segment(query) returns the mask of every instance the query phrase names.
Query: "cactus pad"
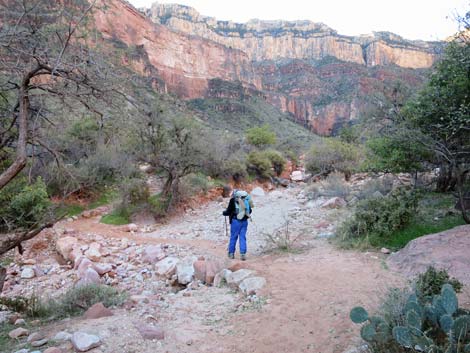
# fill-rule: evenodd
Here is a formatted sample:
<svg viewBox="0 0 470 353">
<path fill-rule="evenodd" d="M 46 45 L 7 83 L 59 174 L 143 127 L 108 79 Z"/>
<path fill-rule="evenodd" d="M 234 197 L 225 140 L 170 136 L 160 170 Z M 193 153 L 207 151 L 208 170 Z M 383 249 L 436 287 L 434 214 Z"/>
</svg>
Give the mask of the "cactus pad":
<svg viewBox="0 0 470 353">
<path fill-rule="evenodd" d="M 394 338 L 401 346 L 406 347 L 412 347 L 412 337 L 410 332 L 408 328 L 403 326 L 397 326 L 395 327 L 394 327 L 392 332 Z"/>
<path fill-rule="evenodd" d="M 446 284 L 442 287 L 441 294 L 441 303 L 444 309 L 448 315 L 452 315 L 457 311 L 458 307 L 458 302 L 457 297 L 453 288 L 450 284 Z"/>
<path fill-rule="evenodd" d="M 356 307 L 352 309 L 350 313 L 350 317 L 353 322 L 358 324 L 361 323 L 365 322 L 369 317 L 367 311 L 362 307 Z"/>
<path fill-rule="evenodd" d="M 361 336 L 365 341 L 370 342 L 374 341 L 376 335 L 376 331 L 373 325 L 369 323 L 369 324 L 364 325 L 361 329 Z"/>
<path fill-rule="evenodd" d="M 446 314 L 446 315 L 441 316 L 439 320 L 439 324 L 440 326 L 444 332 L 449 333 L 453 326 L 454 322 L 454 321 L 450 315 Z"/>
</svg>

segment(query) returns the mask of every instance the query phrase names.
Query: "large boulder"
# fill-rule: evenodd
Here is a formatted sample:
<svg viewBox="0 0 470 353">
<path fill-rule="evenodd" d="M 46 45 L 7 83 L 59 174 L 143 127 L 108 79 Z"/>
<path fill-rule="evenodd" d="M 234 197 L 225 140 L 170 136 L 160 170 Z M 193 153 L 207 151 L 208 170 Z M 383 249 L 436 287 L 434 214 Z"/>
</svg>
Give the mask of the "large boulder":
<svg viewBox="0 0 470 353">
<path fill-rule="evenodd" d="M 250 193 L 253 197 L 254 196 L 260 197 L 265 196 L 265 193 L 263 189 L 264 188 L 258 187 L 254 188 Z"/>
<path fill-rule="evenodd" d="M 239 284 L 239 288 L 245 295 L 249 295 L 258 294 L 261 289 L 265 286 L 266 282 L 266 280 L 262 277 L 250 277 L 245 279 Z"/>
<path fill-rule="evenodd" d="M 84 314 L 85 319 L 96 319 L 104 317 L 112 316 L 113 312 L 109 309 L 104 306 L 103 303 L 99 302 L 90 307 Z"/>
<path fill-rule="evenodd" d="M 295 172 L 294 170 L 290 176 L 291 180 L 296 182 L 300 182 L 304 180 L 304 176 L 302 172 L 303 171 L 296 170 Z"/>
<path fill-rule="evenodd" d="M 237 288 L 242 281 L 247 278 L 253 275 L 254 273 L 253 271 L 246 269 L 240 269 L 240 270 L 230 273 L 227 274 L 225 279 L 227 283 L 230 287 Z"/>
<path fill-rule="evenodd" d="M 190 259 L 186 259 L 176 265 L 176 274 L 178 279 L 178 283 L 184 285 L 186 285 L 193 281 L 195 270 L 193 264 L 196 261 L 192 258 L 188 258 Z"/>
<path fill-rule="evenodd" d="M 224 268 L 221 262 L 210 260 L 199 260 L 195 262 L 194 261 L 195 278 L 207 284 L 212 285 L 214 281 L 216 274 L 220 272 Z"/>
<path fill-rule="evenodd" d="M 159 261 L 164 259 L 166 255 L 164 251 L 160 245 L 150 245 L 145 248 L 142 257 L 142 261 L 151 264 L 153 264 Z"/>
<path fill-rule="evenodd" d="M 102 255 L 100 251 L 101 247 L 100 243 L 94 242 L 90 244 L 88 250 L 85 251 L 85 256 L 94 262 L 99 262 L 101 259 Z"/>
<path fill-rule="evenodd" d="M 470 225 L 463 225 L 449 230 L 434 234 L 421 237 L 413 240 L 404 248 L 388 257 L 387 262 L 390 268 L 406 275 L 407 277 L 412 278 L 426 270 L 429 265 L 439 269 L 446 269 L 450 275 L 456 278 L 466 285 L 470 285 L 470 258 L 469 254 L 470 244 Z"/>
<path fill-rule="evenodd" d="M 29 331 L 27 329 L 19 327 L 9 332 L 9 334 L 8 334 L 10 338 L 16 339 L 23 336 L 27 336 L 29 333 Z"/>
<path fill-rule="evenodd" d="M 72 261 L 74 260 L 70 255 L 74 247 L 78 242 L 78 241 L 75 237 L 67 236 L 66 237 L 60 238 L 56 241 L 56 249 L 59 254 L 66 260 L 68 261 Z"/>
<path fill-rule="evenodd" d="M 77 283 L 76 286 L 88 285 L 93 284 L 100 284 L 101 280 L 99 275 L 93 268 L 89 267 L 84 272 Z"/>
<path fill-rule="evenodd" d="M 160 261 L 155 264 L 155 273 L 160 276 L 167 278 L 169 278 L 176 273 L 176 267 L 179 262 L 179 259 L 175 257 L 167 257 Z"/>
</svg>

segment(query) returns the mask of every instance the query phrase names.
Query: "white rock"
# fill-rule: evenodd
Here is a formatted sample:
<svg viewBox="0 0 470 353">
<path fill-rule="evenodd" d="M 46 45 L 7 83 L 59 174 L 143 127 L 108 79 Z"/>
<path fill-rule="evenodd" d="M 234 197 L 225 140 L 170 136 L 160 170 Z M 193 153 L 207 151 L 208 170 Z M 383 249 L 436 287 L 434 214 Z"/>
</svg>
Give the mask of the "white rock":
<svg viewBox="0 0 470 353">
<path fill-rule="evenodd" d="M 335 197 L 328 200 L 321 205 L 322 208 L 340 208 L 346 206 L 347 204 L 345 200 L 339 197 Z"/>
<path fill-rule="evenodd" d="M 181 262 L 177 264 L 176 269 L 177 279 L 178 277 L 178 283 L 185 285 L 191 282 L 193 279 L 195 271 L 192 263 L 189 263 Z"/>
<path fill-rule="evenodd" d="M 53 340 L 56 341 L 62 342 L 63 341 L 70 341 L 72 338 L 72 334 L 69 333 L 64 331 L 60 331 L 54 336 Z"/>
<path fill-rule="evenodd" d="M 232 287 L 238 287 L 239 284 L 246 278 L 250 277 L 254 272 L 250 270 L 244 269 L 240 269 L 240 270 L 227 274 L 225 279 L 226 279 L 227 284 Z"/>
<path fill-rule="evenodd" d="M 22 270 L 21 274 L 21 278 L 24 279 L 30 279 L 35 277 L 35 272 L 33 268 L 31 267 L 26 267 Z"/>
<path fill-rule="evenodd" d="M 176 272 L 176 266 L 179 262 L 179 259 L 175 257 L 167 257 L 160 261 L 155 264 L 155 270 L 156 274 L 164 277 L 169 278 Z"/>
<path fill-rule="evenodd" d="M 261 277 L 252 277 L 244 279 L 239 285 L 239 289 L 246 295 L 249 295 L 258 294 L 259 290 L 263 288 L 265 286 L 266 282 L 265 278 Z"/>
<path fill-rule="evenodd" d="M 282 192 L 278 190 L 275 190 L 271 192 L 270 191 L 269 195 L 274 198 L 281 198 L 283 197 L 283 193 Z"/>
<path fill-rule="evenodd" d="M 86 285 L 91 284 L 100 284 L 101 282 L 99 274 L 92 268 L 91 267 L 86 269 L 83 275 L 77 283 L 76 286 Z"/>
<path fill-rule="evenodd" d="M 233 272 L 227 269 L 223 269 L 223 270 L 216 274 L 215 278 L 214 276 L 213 286 L 215 287 L 219 287 L 222 285 L 223 281 L 226 281 L 227 276 Z"/>
<path fill-rule="evenodd" d="M 74 348 L 79 352 L 85 352 L 99 346 L 101 343 L 100 337 L 82 332 L 75 332 L 72 336 L 71 341 Z"/>
<path fill-rule="evenodd" d="M 13 352 L 15 353 L 29 353 L 29 349 L 22 349 L 20 350 Z"/>
<path fill-rule="evenodd" d="M 303 175 L 302 171 L 293 171 L 290 177 L 292 181 L 296 181 L 297 182 L 303 181 L 304 178 Z"/>
<path fill-rule="evenodd" d="M 90 244 L 89 249 L 85 251 L 85 256 L 91 260 L 95 262 L 99 262 L 101 259 L 102 255 L 100 251 L 101 245 L 98 243 L 94 242 Z"/>
<path fill-rule="evenodd" d="M 260 187 L 257 187 L 253 189 L 250 193 L 252 196 L 256 196 L 260 197 L 265 196 L 265 194 L 264 190 Z"/>
</svg>

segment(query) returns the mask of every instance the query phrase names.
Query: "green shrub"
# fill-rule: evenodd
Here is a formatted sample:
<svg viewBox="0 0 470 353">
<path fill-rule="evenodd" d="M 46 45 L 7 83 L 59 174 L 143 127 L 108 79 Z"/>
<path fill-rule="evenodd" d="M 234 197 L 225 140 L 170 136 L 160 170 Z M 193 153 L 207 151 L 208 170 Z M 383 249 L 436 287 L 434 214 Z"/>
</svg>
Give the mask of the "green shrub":
<svg viewBox="0 0 470 353">
<path fill-rule="evenodd" d="M 284 157 L 278 151 L 272 150 L 269 150 L 261 152 L 270 160 L 273 169 L 276 175 L 279 176 L 281 175 L 285 167 L 286 163 L 286 161 Z"/>
<path fill-rule="evenodd" d="M 246 130 L 246 134 L 245 134 L 247 142 L 252 145 L 260 148 L 275 144 L 277 139 L 275 132 L 272 131 L 269 125 L 264 125 L 259 127 L 254 127 Z"/>
<path fill-rule="evenodd" d="M 388 316 L 384 315 L 370 316 L 364 308 L 356 307 L 351 310 L 350 317 L 353 322 L 363 324 L 361 331 L 361 337 L 368 342 L 369 349 L 375 353 L 395 352 L 400 353 L 419 351 L 437 353 L 465 353 L 470 351 L 470 312 L 458 307 L 458 300 L 453 287 L 449 284 L 444 284 L 439 293 L 429 298 L 424 302 L 420 301 L 417 292 L 411 292 L 404 301 L 402 296 L 387 297 L 393 301 L 387 305 L 393 307 L 393 313 Z"/>
<path fill-rule="evenodd" d="M 100 222 L 104 224 L 115 225 L 122 225 L 129 224 L 132 213 L 132 212 L 133 211 L 128 208 L 122 206 L 115 209 L 110 213 L 101 217 Z"/>
<path fill-rule="evenodd" d="M 253 173 L 257 176 L 264 179 L 270 178 L 273 174 L 272 169 L 272 164 L 268 156 L 262 152 L 258 151 L 253 151 L 248 154 L 247 163 L 249 171 Z"/>
<path fill-rule="evenodd" d="M 454 288 L 455 292 L 460 293 L 462 289 L 462 283 L 455 278 L 451 278 L 445 269 L 439 270 L 435 269 L 432 265 L 423 273 L 419 274 L 416 280 L 415 284 L 416 292 L 420 301 L 424 302 L 430 300 L 434 296 L 441 292 L 442 288 L 445 284 L 450 284 Z"/>
<path fill-rule="evenodd" d="M 359 191 L 356 196 L 360 200 L 369 198 L 373 196 L 376 192 L 380 192 L 383 195 L 387 195 L 392 191 L 394 182 L 394 178 L 391 176 L 384 176 L 383 178 L 379 178 L 373 179 L 364 184 Z"/>
<path fill-rule="evenodd" d="M 344 174 L 346 179 L 358 168 L 361 160 L 361 152 L 359 148 L 352 144 L 344 142 L 338 139 L 332 138 L 325 138 L 319 143 L 312 146 L 306 157 L 306 170 L 313 174 L 323 175 L 324 176 L 334 171 L 340 172 Z"/>
<path fill-rule="evenodd" d="M 51 204 L 47 191 L 46 186 L 40 177 L 34 184 L 27 184 L 24 178 L 20 178 L 15 180 L 0 191 L 0 228 L 7 229 L 26 229 L 44 220 L 50 210 Z"/>
<path fill-rule="evenodd" d="M 167 199 L 163 194 L 159 193 L 161 194 L 153 195 L 149 198 L 148 202 L 151 207 L 151 210 L 155 217 L 159 218 L 164 217 L 167 215 L 169 204 L 170 206 L 171 198 L 171 194 Z"/>
<path fill-rule="evenodd" d="M 344 244 L 359 243 L 379 247 L 390 238 L 394 231 L 401 229 L 408 224 L 412 219 L 418 204 L 418 196 L 416 192 L 408 190 L 404 188 L 397 188 L 388 195 L 381 197 L 372 197 L 358 202 L 352 217 L 345 221 L 339 228 L 340 241 Z"/>
<path fill-rule="evenodd" d="M 136 207 L 146 202 L 150 196 L 149 188 L 145 180 L 136 178 L 131 178 L 129 179 L 125 179 L 120 185 L 119 189 L 119 193 L 122 205 L 128 207 Z"/>
<path fill-rule="evenodd" d="M 317 192 L 317 196 L 334 197 L 339 197 L 346 198 L 351 193 L 351 189 L 349 185 L 345 182 L 343 177 L 337 173 L 332 173 L 323 181 L 320 182 L 321 188 Z"/>
<path fill-rule="evenodd" d="M 224 164 L 224 176 L 228 176 L 233 178 L 234 181 L 239 182 L 245 179 L 248 175 L 246 162 L 243 160 L 238 159 L 234 158 L 229 158 Z"/>
<path fill-rule="evenodd" d="M 193 173 L 195 174 L 190 174 L 182 178 L 181 182 L 180 191 L 182 198 L 190 197 L 201 192 L 206 192 L 214 185 L 208 179 L 206 175 L 197 173 L 199 174 Z"/>
<path fill-rule="evenodd" d="M 125 294 L 112 287 L 105 285 L 90 284 L 71 288 L 61 297 L 48 303 L 49 309 L 52 314 L 55 318 L 62 318 L 79 315 L 81 314 L 94 304 L 102 302 L 105 307 L 116 306 L 121 305 L 126 298 Z"/>
</svg>

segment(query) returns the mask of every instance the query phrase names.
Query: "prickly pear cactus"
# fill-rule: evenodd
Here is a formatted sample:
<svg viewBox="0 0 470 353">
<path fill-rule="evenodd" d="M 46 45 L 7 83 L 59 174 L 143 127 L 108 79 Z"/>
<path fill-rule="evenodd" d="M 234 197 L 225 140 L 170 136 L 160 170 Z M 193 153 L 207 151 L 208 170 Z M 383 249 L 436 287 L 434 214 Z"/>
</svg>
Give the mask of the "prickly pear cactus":
<svg viewBox="0 0 470 353">
<path fill-rule="evenodd" d="M 462 342 L 467 342 L 464 340 L 466 340 L 470 341 L 470 315 L 463 315 L 465 316 L 461 316 L 454 320 L 453 326 L 452 330 L 454 335 L 454 338 Z"/>
<path fill-rule="evenodd" d="M 394 339 L 401 345 L 404 347 L 408 348 L 412 347 L 412 337 L 410 331 L 407 327 L 401 326 L 395 326 L 392 331 Z"/>
<path fill-rule="evenodd" d="M 368 320 L 369 316 L 366 310 L 362 307 L 355 307 L 351 310 L 350 315 L 350 317 L 353 322 L 358 324 L 361 323 L 362 323 Z"/>
<path fill-rule="evenodd" d="M 376 334 L 376 331 L 373 324 L 370 323 L 365 325 L 361 328 L 361 336 L 365 341 L 369 342 L 373 341 Z"/>
<path fill-rule="evenodd" d="M 456 294 L 453 288 L 450 284 L 446 284 L 442 287 L 441 294 L 441 303 L 447 315 L 452 315 L 457 311 L 458 307 L 458 302 Z"/>
<path fill-rule="evenodd" d="M 439 320 L 439 324 L 443 331 L 447 334 L 449 334 L 454 324 L 454 321 L 451 315 L 446 314 L 442 316 L 441 316 Z"/>
</svg>

